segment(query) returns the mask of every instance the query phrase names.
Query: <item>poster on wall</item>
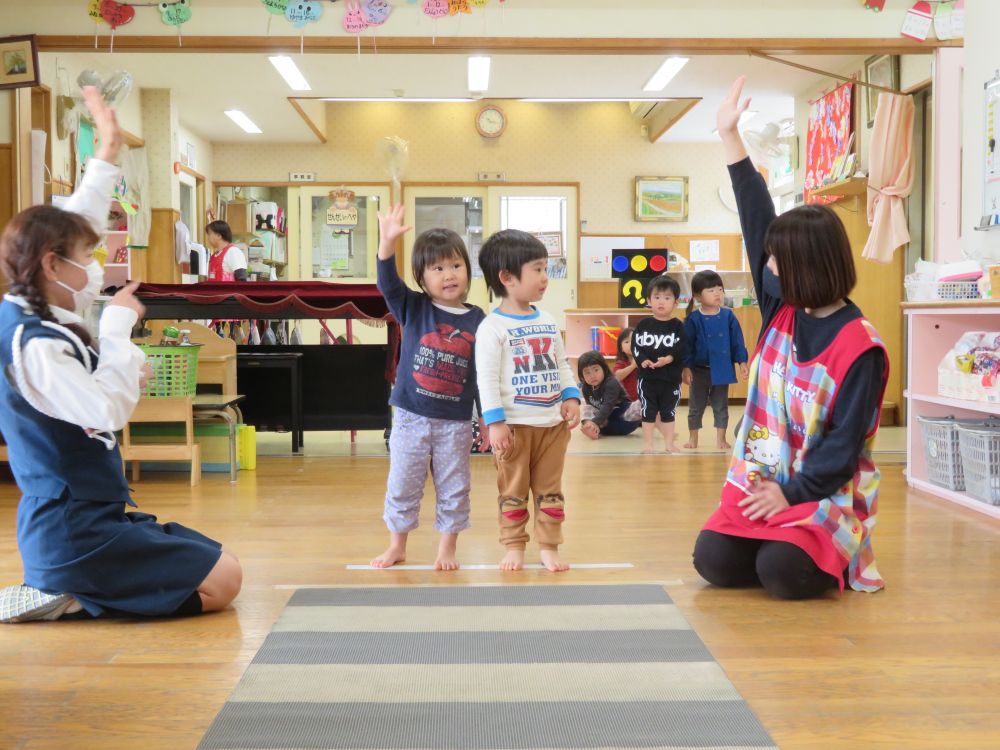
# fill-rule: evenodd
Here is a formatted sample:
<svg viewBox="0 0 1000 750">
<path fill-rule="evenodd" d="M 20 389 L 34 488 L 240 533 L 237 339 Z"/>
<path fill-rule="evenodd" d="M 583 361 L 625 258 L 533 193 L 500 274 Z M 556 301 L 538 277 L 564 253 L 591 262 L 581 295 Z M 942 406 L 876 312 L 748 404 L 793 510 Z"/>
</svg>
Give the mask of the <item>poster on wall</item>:
<svg viewBox="0 0 1000 750">
<path fill-rule="evenodd" d="M 1000 215 L 1000 144 L 998 144 L 998 128 L 1000 128 L 1000 75 L 985 83 L 986 114 L 984 143 L 985 147 L 984 182 L 984 199 L 981 226 L 988 226 L 994 222 L 992 217 Z"/>
<path fill-rule="evenodd" d="M 840 156 L 846 156 L 851 145 L 853 130 L 853 83 L 845 83 L 812 103 L 808 124 L 806 153 L 805 204 L 823 204 L 832 202 L 834 198 L 823 196 L 812 196 L 811 191 L 823 186 L 833 175 L 835 161 Z"/>
</svg>

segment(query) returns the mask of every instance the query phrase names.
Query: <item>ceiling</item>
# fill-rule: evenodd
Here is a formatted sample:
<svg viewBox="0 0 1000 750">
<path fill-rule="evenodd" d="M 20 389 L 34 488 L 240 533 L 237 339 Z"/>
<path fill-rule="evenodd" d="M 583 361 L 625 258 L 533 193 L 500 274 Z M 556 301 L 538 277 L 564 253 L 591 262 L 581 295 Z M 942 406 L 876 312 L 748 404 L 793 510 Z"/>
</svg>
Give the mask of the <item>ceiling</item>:
<svg viewBox="0 0 1000 750">
<path fill-rule="evenodd" d="M 263 54 L 171 53 L 52 53 L 72 82 L 83 69 L 129 71 L 140 88 L 172 88 L 183 125 L 211 142 L 265 141 L 270 142 L 316 142 L 316 138 L 286 98 L 294 95 Z M 703 99 L 661 139 L 668 142 L 712 141 L 715 110 L 735 77 L 746 73 L 757 116 L 746 125 L 753 130 L 769 121 L 794 116 L 794 97 L 824 80 L 816 75 L 758 58 L 733 56 L 694 56 L 660 95 L 664 97 L 698 97 Z M 467 97 L 465 55 L 436 55 L 376 54 L 367 42 L 360 55 L 312 53 L 293 57 L 313 89 L 297 95 L 340 97 Z M 653 96 L 641 89 L 663 60 L 662 56 L 616 55 L 517 55 L 494 55 L 488 98 L 646 98 Z M 842 70 L 854 58 L 843 56 L 796 56 L 795 62 L 826 70 Z M 263 135 L 245 135 L 222 112 L 231 108 L 244 110 L 263 131 Z"/>
</svg>

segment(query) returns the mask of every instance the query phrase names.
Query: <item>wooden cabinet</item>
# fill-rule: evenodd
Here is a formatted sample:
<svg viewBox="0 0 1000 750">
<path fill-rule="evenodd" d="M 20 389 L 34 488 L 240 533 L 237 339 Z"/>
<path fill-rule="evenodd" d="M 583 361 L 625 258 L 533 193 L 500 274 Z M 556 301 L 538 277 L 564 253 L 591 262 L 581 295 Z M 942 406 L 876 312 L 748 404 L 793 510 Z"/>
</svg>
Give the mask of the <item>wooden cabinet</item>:
<svg viewBox="0 0 1000 750">
<path fill-rule="evenodd" d="M 621 327 L 634 327 L 637 323 L 651 314 L 648 309 L 631 309 L 597 308 L 595 309 L 571 309 L 565 311 L 566 329 L 566 351 L 576 378 L 576 361 L 582 353 L 592 350 L 592 327 L 603 325 Z M 760 309 L 754 305 L 734 308 L 733 311 L 743 330 L 745 344 L 751 356 L 759 334 L 761 325 Z M 745 381 L 741 381 L 730 387 L 730 398 L 745 399 L 747 394 L 747 386 Z M 677 309 L 674 315 L 680 319 L 684 319 L 684 309 Z M 615 357 L 609 357 L 609 362 L 613 361 Z"/>
<path fill-rule="evenodd" d="M 938 365 L 964 333 L 972 331 L 1000 331 L 1000 300 L 981 300 L 966 302 L 932 303 L 906 303 L 902 305 L 906 320 L 908 347 L 907 389 L 904 393 L 908 410 L 906 478 L 910 486 L 944 499 L 1000 519 L 1000 507 L 991 505 L 962 492 L 936 485 L 929 481 L 923 432 L 918 418 L 953 416 L 959 419 L 985 419 L 990 416 L 1000 416 L 1000 403 L 951 398 L 938 395 Z"/>
</svg>

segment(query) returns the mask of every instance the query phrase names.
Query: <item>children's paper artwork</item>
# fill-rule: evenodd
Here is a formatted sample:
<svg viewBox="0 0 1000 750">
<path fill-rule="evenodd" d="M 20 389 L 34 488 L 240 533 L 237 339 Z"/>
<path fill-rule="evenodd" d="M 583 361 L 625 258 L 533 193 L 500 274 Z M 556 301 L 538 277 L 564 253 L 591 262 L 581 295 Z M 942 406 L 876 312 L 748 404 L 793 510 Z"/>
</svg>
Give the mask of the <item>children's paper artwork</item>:
<svg viewBox="0 0 1000 750">
<path fill-rule="evenodd" d="M 965 34 L 965 0 L 957 0 L 953 4 L 951 17 L 952 21 L 952 38 L 964 38 Z"/>
<path fill-rule="evenodd" d="M 468 0 L 449 0 L 449 15 L 455 16 L 460 13 L 471 14 L 471 10 L 469 6 Z"/>
<path fill-rule="evenodd" d="M 289 4 L 289 0 L 261 0 L 261 2 L 268 12 L 275 15 L 285 15 L 287 8 Z"/>
<path fill-rule="evenodd" d="M 480 8 L 484 8 L 488 4 L 489 0 L 468 0 L 469 5 L 473 7 Z"/>
<path fill-rule="evenodd" d="M 317 0 L 308 0 L 296 1 L 294 0 L 288 4 L 285 13 L 286 19 L 292 23 L 296 28 L 302 28 L 308 23 L 314 23 L 319 21 L 322 15 L 322 4 Z"/>
<path fill-rule="evenodd" d="M 853 129 L 853 84 L 846 83 L 812 103 L 808 124 L 806 154 L 805 200 L 806 204 L 829 203 L 834 199 L 828 197 L 812 196 L 809 192 L 822 186 L 827 178 L 831 177 L 836 159 L 848 151 Z"/>
<path fill-rule="evenodd" d="M 191 20 L 192 15 L 191 0 L 177 0 L 174 2 L 160 2 L 159 9 L 164 25 L 179 26 Z"/>
<path fill-rule="evenodd" d="M 96 24 L 107 23 L 101 14 L 101 8 L 102 0 L 89 0 L 88 9 L 88 14 Z"/>
<path fill-rule="evenodd" d="M 865 0 L 865 8 L 872 10 L 876 12 L 881 12 L 884 8 L 886 0 Z"/>
<path fill-rule="evenodd" d="M 132 6 L 118 3 L 113 0 L 102 0 L 100 7 L 100 13 L 103 19 L 114 29 L 127 24 L 133 20 L 136 12 Z"/>
<path fill-rule="evenodd" d="M 930 32 L 933 21 L 932 9 L 930 3 L 925 0 L 919 0 L 907 13 L 904 19 L 901 35 L 921 42 L 926 40 Z"/>
<path fill-rule="evenodd" d="M 449 15 L 449 4 L 448 0 L 424 0 L 422 8 L 424 14 L 432 18 L 440 18 Z"/>
<path fill-rule="evenodd" d="M 944 2 L 937 5 L 934 14 L 933 23 L 935 34 L 939 40 L 951 40 L 953 33 L 953 22 L 952 17 L 953 11 L 953 7 L 951 3 Z"/>
<path fill-rule="evenodd" d="M 364 17 L 368 24 L 373 25 L 382 25 L 387 19 L 392 11 L 392 5 L 386 0 L 364 0 L 362 7 Z"/>
<path fill-rule="evenodd" d="M 345 14 L 342 20 L 342 26 L 347 33 L 356 35 L 362 33 L 369 25 L 361 6 L 360 2 L 349 0 L 345 5 Z"/>
</svg>

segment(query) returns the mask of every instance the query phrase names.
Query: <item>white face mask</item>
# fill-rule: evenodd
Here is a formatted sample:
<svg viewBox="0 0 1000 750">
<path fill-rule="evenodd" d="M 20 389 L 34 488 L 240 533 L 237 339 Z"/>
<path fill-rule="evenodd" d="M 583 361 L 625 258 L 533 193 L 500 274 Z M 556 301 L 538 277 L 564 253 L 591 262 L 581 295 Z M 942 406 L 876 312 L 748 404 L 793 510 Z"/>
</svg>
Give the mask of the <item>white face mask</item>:
<svg viewBox="0 0 1000 750">
<path fill-rule="evenodd" d="M 104 282 L 104 270 L 96 259 L 87 265 L 83 265 L 63 256 L 58 256 L 64 261 L 85 271 L 87 275 L 87 281 L 85 287 L 79 290 L 74 289 L 67 284 L 57 279 L 56 283 L 71 293 L 73 298 L 74 310 L 77 314 L 84 315 L 102 290 Z"/>
</svg>

